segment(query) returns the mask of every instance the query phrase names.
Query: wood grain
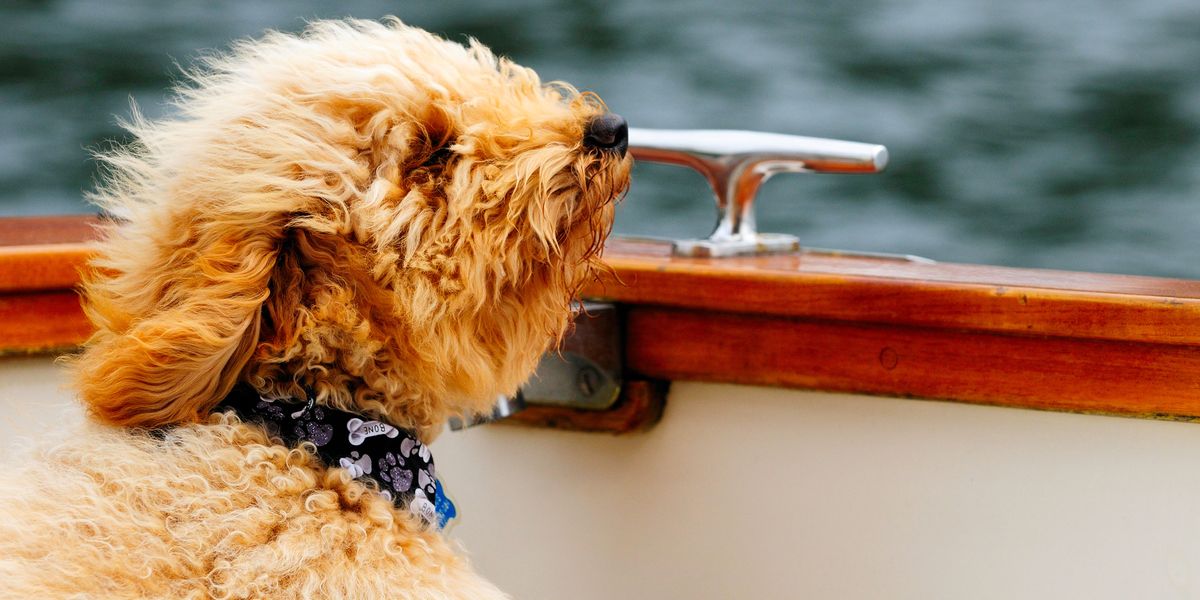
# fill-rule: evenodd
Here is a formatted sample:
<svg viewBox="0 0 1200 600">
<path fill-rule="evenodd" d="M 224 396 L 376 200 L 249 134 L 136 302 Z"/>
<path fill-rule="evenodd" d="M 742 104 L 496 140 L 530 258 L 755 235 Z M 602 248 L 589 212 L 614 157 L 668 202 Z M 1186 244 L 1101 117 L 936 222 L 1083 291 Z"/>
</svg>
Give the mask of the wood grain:
<svg viewBox="0 0 1200 600">
<path fill-rule="evenodd" d="M 89 336 L 93 329 L 80 307 L 78 294 L 69 290 L 54 290 L 17 294 L 0 294 L 0 355 L 7 354 L 35 353 L 68 350 L 79 345 Z"/>
<path fill-rule="evenodd" d="M 1200 281 L 936 263 L 926 264 L 877 258 L 808 253 L 729 259 L 675 258 L 666 254 L 670 247 L 660 244 L 615 242 L 606 250 L 605 259 L 614 271 L 587 288 L 587 295 L 625 303 L 780 316 L 992 332 L 1176 344 L 1200 344 Z"/>
<path fill-rule="evenodd" d="M 671 258 L 667 243 L 613 240 L 604 253 L 611 271 L 587 288 L 585 295 L 627 304 L 626 369 L 647 379 L 695 379 L 941 399 L 1035 408 L 1178 418 L 1200 418 L 1200 281 L 911 261 L 820 252 L 728 259 Z M 0 219 L 0 352 L 33 352 L 70 347 L 84 340 L 90 331 L 71 289 L 89 252 L 95 216 Z M 520 418 L 571 426 L 574 416 L 538 408 Z M 643 417 L 611 416 L 619 429 Z"/>
<path fill-rule="evenodd" d="M 100 222 L 100 218 L 94 214 L 42 216 L 34 217 L 0 217 L 0 247 L 10 246 L 74 244 L 94 240 L 97 234 L 96 227 Z"/>
<path fill-rule="evenodd" d="M 626 357 L 628 370 L 652 378 L 713 381 L 950 400 L 1017 407 L 1155 417 L 1200 418 L 1200 347 L 1064 338 L 1046 338 L 913 327 L 886 326 L 640 306 L 628 311 Z"/>
<path fill-rule="evenodd" d="M 87 243 L 63 243 L 52 245 L 0 246 L 0 293 L 45 290 L 70 290 L 79 282 L 81 270 L 92 255 L 94 249 Z"/>
</svg>

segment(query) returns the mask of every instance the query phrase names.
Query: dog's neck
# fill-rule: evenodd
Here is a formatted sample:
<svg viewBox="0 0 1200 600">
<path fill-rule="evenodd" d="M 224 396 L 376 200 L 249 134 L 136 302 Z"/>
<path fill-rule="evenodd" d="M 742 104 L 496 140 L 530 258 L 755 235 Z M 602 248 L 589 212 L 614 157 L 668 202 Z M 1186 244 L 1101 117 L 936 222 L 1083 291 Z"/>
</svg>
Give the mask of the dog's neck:
<svg viewBox="0 0 1200 600">
<path fill-rule="evenodd" d="M 289 398 L 274 399 L 263 397 L 252 386 L 239 385 L 217 406 L 216 411 L 232 411 L 244 422 L 258 424 L 291 448 L 309 443 L 327 467 L 345 469 L 354 478 L 374 481 L 384 496 L 428 522 L 443 527 L 453 511 L 453 506 L 441 491 L 431 453 L 413 431 L 396 427 L 383 421 L 317 404 L 311 392 L 301 399 Z"/>
<path fill-rule="evenodd" d="M 433 402 L 404 385 L 403 373 L 372 369 L 370 380 L 385 382 L 372 385 L 367 378 L 346 369 L 340 361 L 334 360 L 312 368 L 294 371 L 285 364 L 271 364 L 251 372 L 243 379 L 266 398 L 307 398 L 316 394 L 322 407 L 360 415 L 365 420 L 375 419 L 412 432 L 424 443 L 431 443 L 445 427 L 446 419 L 440 415 L 427 415 L 420 408 Z"/>
<path fill-rule="evenodd" d="M 439 376 L 413 342 L 409 344 L 411 321 L 398 315 L 394 293 L 371 276 L 372 258 L 359 246 L 345 243 L 339 236 L 295 230 L 285 242 L 270 282 L 270 294 L 263 308 L 255 351 L 240 378 L 269 397 L 304 397 L 306 389 L 318 391 L 323 404 L 346 411 L 377 415 L 401 428 L 414 430 L 425 444 L 436 438 L 453 412 L 448 406 L 455 397 L 439 387 Z M 337 257 L 321 261 L 313 256 Z"/>
</svg>

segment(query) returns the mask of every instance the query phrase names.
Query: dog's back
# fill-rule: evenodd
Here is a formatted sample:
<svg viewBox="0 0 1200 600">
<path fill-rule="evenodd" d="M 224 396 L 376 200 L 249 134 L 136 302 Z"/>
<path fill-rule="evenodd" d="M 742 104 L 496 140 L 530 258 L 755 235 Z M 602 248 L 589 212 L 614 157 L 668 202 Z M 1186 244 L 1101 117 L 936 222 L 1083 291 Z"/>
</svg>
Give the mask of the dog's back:
<svg viewBox="0 0 1200 600">
<path fill-rule="evenodd" d="M 338 469 L 326 469 L 308 452 L 272 444 L 261 429 L 215 415 L 209 424 L 181 426 L 156 434 L 91 425 L 0 477 L 0 596 L 7 598 L 309 598 L 369 598 L 414 597 L 498 598 L 505 596 L 475 574 L 440 535 Z"/>
</svg>

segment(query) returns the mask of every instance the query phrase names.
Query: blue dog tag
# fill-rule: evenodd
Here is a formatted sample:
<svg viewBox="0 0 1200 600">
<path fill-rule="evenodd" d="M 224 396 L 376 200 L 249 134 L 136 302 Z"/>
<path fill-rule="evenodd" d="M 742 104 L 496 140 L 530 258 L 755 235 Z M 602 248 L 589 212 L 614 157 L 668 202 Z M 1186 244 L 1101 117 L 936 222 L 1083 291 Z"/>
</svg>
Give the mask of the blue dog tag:
<svg viewBox="0 0 1200 600">
<path fill-rule="evenodd" d="M 438 527 L 444 530 L 449 522 L 457 517 L 457 511 L 455 505 L 446 492 L 440 478 L 435 479 L 435 508 L 437 515 L 438 523 Z"/>
</svg>

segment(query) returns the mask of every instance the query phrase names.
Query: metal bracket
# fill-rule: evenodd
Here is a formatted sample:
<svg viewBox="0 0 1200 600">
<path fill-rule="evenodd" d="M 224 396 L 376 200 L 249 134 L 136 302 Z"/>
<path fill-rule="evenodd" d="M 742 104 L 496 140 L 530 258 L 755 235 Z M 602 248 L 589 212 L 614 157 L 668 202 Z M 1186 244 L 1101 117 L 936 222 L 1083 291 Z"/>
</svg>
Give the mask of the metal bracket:
<svg viewBox="0 0 1200 600">
<path fill-rule="evenodd" d="M 491 414 L 475 418 L 468 423 L 456 418 L 450 420 L 450 428 L 455 431 L 508 417 L 530 405 L 547 406 L 600 411 L 608 409 L 616 403 L 621 391 L 623 355 L 620 322 L 615 304 L 584 302 L 577 305 L 573 331 L 563 340 L 560 350 L 548 352 L 542 357 L 535 373 L 527 384 L 513 397 L 499 396 Z"/>
<path fill-rule="evenodd" d="M 666 130 L 629 128 L 630 151 L 636 159 L 685 166 L 700 172 L 710 184 L 716 196 L 718 223 L 708 239 L 675 240 L 674 255 L 716 257 L 794 251 L 799 249 L 799 239 L 791 235 L 758 233 L 752 203 L 761 184 L 776 173 L 878 173 L 887 166 L 888 154 L 885 146 L 837 140 L 770 133 L 729 130 Z"/>
<path fill-rule="evenodd" d="M 479 425 L 501 420 L 525 409 L 526 404 L 520 389 L 516 394 L 510 397 L 502 395 L 498 396 L 491 413 L 487 415 L 474 416 L 469 422 L 464 422 L 461 418 L 451 417 L 448 422 L 449 428 L 453 431 L 458 431 Z"/>
<path fill-rule="evenodd" d="M 620 322 L 615 305 L 585 301 L 579 307 L 571 334 L 563 340 L 560 351 L 551 351 L 543 356 L 534 375 L 522 389 L 526 402 L 532 405 L 544 405 L 593 410 L 606 410 L 616 402 L 620 392 L 622 379 L 622 352 Z"/>
</svg>

